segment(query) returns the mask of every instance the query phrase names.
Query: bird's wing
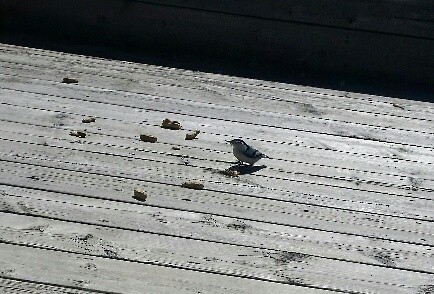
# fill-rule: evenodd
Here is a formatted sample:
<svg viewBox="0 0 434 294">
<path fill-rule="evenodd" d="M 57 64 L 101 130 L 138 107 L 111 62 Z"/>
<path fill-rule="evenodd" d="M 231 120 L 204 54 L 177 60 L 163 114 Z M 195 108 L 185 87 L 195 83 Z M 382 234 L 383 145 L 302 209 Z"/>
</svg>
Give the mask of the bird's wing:
<svg viewBox="0 0 434 294">
<path fill-rule="evenodd" d="M 247 147 L 243 154 L 247 157 L 250 158 L 260 158 L 264 155 L 262 153 L 255 149 L 249 146 L 247 146 Z"/>
</svg>

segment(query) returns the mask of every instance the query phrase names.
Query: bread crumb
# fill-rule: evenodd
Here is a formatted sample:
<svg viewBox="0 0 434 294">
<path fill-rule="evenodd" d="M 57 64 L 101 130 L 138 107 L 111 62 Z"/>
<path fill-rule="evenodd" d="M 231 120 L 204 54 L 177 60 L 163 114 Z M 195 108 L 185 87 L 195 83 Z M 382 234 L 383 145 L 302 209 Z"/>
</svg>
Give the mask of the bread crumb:
<svg viewBox="0 0 434 294">
<path fill-rule="evenodd" d="M 71 131 L 70 134 L 71 136 L 75 136 L 80 138 L 84 138 L 86 137 L 86 133 L 82 131 Z"/>
<path fill-rule="evenodd" d="M 197 190 L 201 190 L 205 187 L 204 186 L 202 183 L 196 182 L 184 182 L 181 186 L 185 188 L 193 189 Z"/>
<path fill-rule="evenodd" d="M 66 83 L 69 84 L 74 83 L 78 83 L 78 80 L 74 78 L 65 77 L 64 79 L 63 77 L 62 83 Z"/>
<path fill-rule="evenodd" d="M 397 108 L 401 108 L 399 109 L 405 110 L 405 108 L 401 105 L 396 103 L 392 103 L 393 106 Z"/>
<path fill-rule="evenodd" d="M 185 140 L 191 140 L 195 139 L 200 132 L 199 130 L 196 130 L 191 133 L 187 133 L 185 137 Z"/>
<path fill-rule="evenodd" d="M 141 134 L 140 136 L 140 140 L 146 142 L 154 143 L 157 142 L 157 137 L 151 135 L 145 134 Z"/>
<path fill-rule="evenodd" d="M 82 122 L 85 123 L 89 123 L 94 122 L 96 121 L 95 117 L 86 117 L 82 119 Z"/>
<path fill-rule="evenodd" d="M 167 129 L 176 130 L 180 130 L 181 128 L 181 124 L 177 121 L 171 121 L 171 120 L 166 118 L 166 119 L 163 120 L 161 127 Z"/>
<path fill-rule="evenodd" d="M 145 191 L 137 189 L 134 189 L 134 193 L 133 198 L 139 201 L 146 201 L 147 197 L 147 193 Z"/>
</svg>

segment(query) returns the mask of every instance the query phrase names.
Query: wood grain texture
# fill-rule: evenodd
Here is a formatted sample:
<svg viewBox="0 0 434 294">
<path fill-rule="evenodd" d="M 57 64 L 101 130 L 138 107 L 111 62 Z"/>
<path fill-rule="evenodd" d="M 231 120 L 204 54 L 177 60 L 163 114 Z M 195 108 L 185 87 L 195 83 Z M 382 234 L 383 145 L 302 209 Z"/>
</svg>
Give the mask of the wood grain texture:
<svg viewBox="0 0 434 294">
<path fill-rule="evenodd" d="M 101 291 L 86 289 L 77 286 L 65 287 L 65 285 L 58 285 L 50 283 L 46 283 L 36 282 L 28 280 L 8 277 L 4 276 L 0 278 L 0 289 L 2 293 L 9 294 L 19 294 L 23 293 L 38 294 L 54 294 L 58 293 L 77 294 L 85 294 L 108 293 L 117 293 L 112 291 Z M 14 271 L 11 268 L 6 274 L 10 274 Z"/>
<path fill-rule="evenodd" d="M 335 211 L 329 208 L 322 209 L 310 204 L 300 204 L 272 202 L 237 194 L 231 195 L 229 193 L 219 194 L 213 191 L 204 191 L 193 193 L 188 190 L 178 188 L 180 184 L 172 185 L 171 189 L 164 188 L 165 183 L 157 184 L 150 182 L 141 182 L 140 178 L 130 179 L 123 177 L 108 179 L 99 184 L 97 179 L 104 178 L 104 175 L 84 173 L 73 177 L 64 175 L 60 170 L 52 170 L 45 168 L 37 168 L 20 164 L 5 163 L 5 167 L 3 175 L 6 183 L 30 188 L 49 189 L 49 191 L 60 191 L 68 193 L 78 192 L 82 195 L 89 195 L 102 197 L 106 199 L 121 200 L 130 199 L 131 192 L 122 185 L 110 188 L 110 181 L 117 183 L 125 181 L 130 184 L 135 183 L 134 187 L 144 186 L 149 195 L 156 194 L 153 197 L 149 196 L 149 203 L 157 206 L 224 215 L 249 220 L 256 220 L 310 229 L 363 236 L 370 236 L 382 239 L 386 236 L 385 240 L 394 240 L 412 243 L 432 244 L 432 236 L 429 232 L 432 227 L 432 223 L 416 219 L 412 220 L 407 218 L 401 219 L 378 214 L 361 213 L 356 211 Z M 16 166 L 16 172 L 7 168 L 8 164 Z M 115 189 L 114 196 L 107 194 L 111 189 Z M 360 231 L 360 225 L 364 228 L 363 232 Z M 242 197 L 247 199 L 237 200 Z"/>
<path fill-rule="evenodd" d="M 417 102 L 409 103 L 402 99 L 383 97 L 323 89 L 317 89 L 312 87 L 293 85 L 264 81 L 259 81 L 243 78 L 234 80 L 227 76 L 172 68 L 168 69 L 153 65 L 140 65 L 126 62 L 116 63 L 108 60 L 106 66 L 102 67 L 98 60 L 90 59 L 85 56 L 71 56 L 56 52 L 40 54 L 38 50 L 17 48 L 13 46 L 1 46 L 2 55 L 1 59 L 3 67 L 15 69 L 17 74 L 22 70 L 27 69 L 26 73 L 31 75 L 32 71 L 37 73 L 36 77 L 40 78 L 47 77 L 59 81 L 56 73 L 70 73 L 82 77 L 80 84 L 100 87 L 104 85 L 111 85 L 110 89 L 123 90 L 122 85 L 133 87 L 125 89 L 133 93 L 135 88 L 142 93 L 144 89 L 149 90 L 155 90 L 155 87 L 175 87 L 179 90 L 186 88 L 194 93 L 195 89 L 202 90 L 202 95 L 192 95 L 206 98 L 218 97 L 221 103 L 227 101 L 220 98 L 225 95 L 239 97 L 248 96 L 249 93 L 255 93 L 257 98 L 267 97 L 296 102 L 297 97 L 305 102 L 331 106 L 339 109 L 346 110 L 342 106 L 350 107 L 353 111 L 361 107 L 361 110 L 382 110 L 383 115 L 389 112 L 399 114 L 405 113 L 410 114 L 424 112 L 432 108 L 429 103 Z M 89 82 L 100 77 L 105 77 L 99 84 Z M 166 88 L 157 88 L 160 93 L 171 93 Z M 339 101 L 338 105 L 331 105 L 325 101 Z M 418 105 L 424 105 L 428 109 L 421 109 Z M 68 67 L 59 66 L 59 61 Z M 14 54 L 19 49 L 20 56 Z M 22 60 L 22 56 L 27 56 L 26 60 Z M 113 79 L 119 80 L 113 85 Z M 263 99 L 257 99 L 259 104 Z M 392 105 L 395 102 L 402 105 Z M 18 62 L 19 67 L 13 66 Z M 342 101 L 342 97 L 349 98 Z"/>
<path fill-rule="evenodd" d="M 142 82 L 149 82 L 149 76 L 157 77 L 161 77 L 160 81 L 167 83 L 179 83 L 183 80 L 194 81 L 195 83 L 189 83 L 190 87 L 202 85 L 209 87 L 216 86 L 223 86 L 231 88 L 233 90 L 239 89 L 245 92 L 251 91 L 257 89 L 257 93 L 267 94 L 262 91 L 281 91 L 293 94 L 300 93 L 306 93 L 302 97 L 309 100 L 321 97 L 326 97 L 330 99 L 346 97 L 346 100 L 339 99 L 341 103 L 346 103 L 347 100 L 353 102 L 347 105 L 351 106 L 355 103 L 375 104 L 378 106 L 393 106 L 392 103 L 398 103 L 406 109 L 416 112 L 424 112 L 433 108 L 431 103 L 416 101 L 410 101 L 396 97 L 388 97 L 330 89 L 284 83 L 266 80 L 257 80 L 249 78 L 239 77 L 235 79 L 231 76 L 206 72 L 197 71 L 180 68 L 172 68 L 164 67 L 153 64 L 142 64 L 125 61 L 105 59 L 83 55 L 72 55 L 64 52 L 44 50 L 35 48 L 24 47 L 6 44 L 1 44 L 2 60 L 12 64 L 15 59 L 20 65 L 29 64 L 50 66 L 55 66 L 57 62 L 62 62 L 70 68 L 81 72 L 85 69 L 87 70 L 97 67 L 101 67 L 101 60 L 105 61 L 103 69 L 120 70 L 124 73 L 129 74 L 135 73 L 141 76 L 147 74 L 148 78 L 143 77 Z M 16 54 L 23 56 L 27 56 L 26 60 L 17 59 Z M 394 108 L 399 111 L 404 109 L 395 106 Z M 204 96 L 209 95 L 209 93 L 203 93 Z M 85 67 L 76 67 L 80 64 Z M 225 102 L 221 98 L 220 103 Z M 233 95 L 234 93 L 228 92 Z"/>
<path fill-rule="evenodd" d="M 0 49 L 0 233 L 2 287 L 13 293 L 21 289 L 50 292 L 82 293 L 95 291 L 168 293 L 173 292 L 250 293 L 254 290 L 266 293 L 280 292 L 417 293 L 434 285 L 433 258 L 434 133 L 432 104 L 385 97 L 348 93 L 123 62 L 3 45 Z M 239 177 L 229 177 L 221 172 L 230 167 L 236 168 L 230 147 L 224 140 L 242 137 L 269 156 L 252 169 L 241 168 Z M 182 129 L 177 131 L 160 128 L 164 118 L 180 121 Z M 204 184 L 204 190 L 192 190 L 181 187 L 183 182 L 197 180 Z M 132 198 L 135 188 L 145 191 L 148 196 L 145 202 Z M 143 132 L 159 139 L 154 143 L 139 141 Z M 196 129 L 201 131 L 195 140 L 185 140 L 185 134 Z M 65 76 L 77 78 L 78 84 L 60 83 Z M 70 131 L 85 131 L 85 138 L 72 137 Z M 83 123 L 82 119 L 89 116 L 96 117 L 93 123 Z M 65 274 L 53 275 L 57 267 L 66 269 Z M 43 269 L 30 275 L 38 265 Z M 125 280 L 124 289 L 117 283 Z"/>
<path fill-rule="evenodd" d="M 7 139 L 0 142 L 6 145 L 4 154 L 1 158 L 8 161 L 28 163 L 50 167 L 124 177 L 134 179 L 139 179 L 149 182 L 163 183 L 177 185 L 189 180 L 201 180 L 207 182 L 206 189 L 210 190 L 242 195 L 248 194 L 260 198 L 285 201 L 344 208 L 356 211 L 368 211 L 401 217 L 430 220 L 429 208 L 407 213 L 404 207 L 417 207 L 423 203 L 430 203 L 429 192 L 422 193 L 420 197 L 411 196 L 403 194 L 394 194 L 373 190 L 359 189 L 317 182 L 308 182 L 289 178 L 286 174 L 286 179 L 266 176 L 247 176 L 240 178 L 229 178 L 221 174 L 226 166 L 222 164 L 219 170 L 202 164 L 196 165 L 189 161 L 188 165 L 177 157 L 173 160 L 163 161 L 159 156 L 144 158 L 127 155 L 118 155 L 106 152 L 95 152 L 55 145 L 50 152 L 56 159 L 51 160 L 45 155 L 34 153 L 40 150 L 47 150 L 44 144 L 36 145 L 23 143 L 14 143 Z M 121 171 L 110 168 L 114 162 L 122 163 L 127 170 Z M 15 150 L 29 147 L 33 148 L 34 152 L 19 152 Z M 327 191 L 336 190 L 333 198 L 327 198 Z M 345 198 L 348 193 L 352 194 L 354 199 L 350 202 Z M 392 205 L 399 200 L 403 208 L 397 208 Z M 196 175 L 192 173 L 197 169 L 202 170 L 202 175 Z M 296 192 L 304 187 L 305 191 L 301 193 Z M 360 210 L 360 205 L 364 205 L 364 209 Z M 70 160 L 60 160 L 66 157 Z M 177 171 L 172 171 L 176 165 Z M 286 185 L 285 181 L 292 181 Z M 140 163 L 137 169 L 136 163 Z M 291 186 L 285 189 L 285 185 Z M 340 207 L 337 202 L 342 203 Z M 424 193 L 428 197 L 423 197 Z"/>
<path fill-rule="evenodd" d="M 64 192 L 62 193 L 36 189 L 2 185 L 1 188 L 4 198 L 2 205 L 2 212 L 23 214 L 91 225 L 179 237 L 242 246 L 271 250 L 291 251 L 297 248 L 297 252 L 309 256 L 320 258 L 337 260 L 418 271 L 431 272 L 432 256 L 429 245 L 412 244 L 403 240 L 394 241 L 368 236 L 340 233 L 336 230 L 328 231 L 285 224 L 273 224 L 264 219 L 246 216 L 242 219 L 232 212 L 229 206 L 224 215 L 212 211 L 202 212 L 195 210 L 194 199 L 190 207 L 186 206 L 177 208 L 165 207 L 154 201 L 144 205 L 132 200 L 130 196 L 116 199 L 115 197 L 98 197 L 96 193 L 81 195 Z M 151 197 L 156 198 L 160 196 L 154 192 Z M 124 193 L 120 191 L 118 195 Z"/>
<path fill-rule="evenodd" d="M 8 214 L 0 214 L 2 238 L 4 243 L 22 244 L 62 251 L 136 262 L 148 264 L 162 265 L 204 271 L 210 273 L 217 273 L 276 282 L 292 282 L 300 285 L 341 290 L 364 291 L 371 291 L 380 289 L 386 292 L 403 292 L 428 282 L 431 274 L 399 271 L 382 267 L 377 267 L 361 264 L 345 263 L 341 261 L 327 260 L 294 252 L 267 250 L 242 246 L 236 246 L 170 236 L 132 232 L 123 230 L 103 228 L 84 225 L 18 216 L 12 217 Z M 325 265 L 329 268 L 327 273 L 322 272 Z M 28 222 L 32 222 L 32 227 L 28 229 Z"/>
<path fill-rule="evenodd" d="M 108 258 L 93 256 L 86 254 L 77 254 L 44 249 L 38 249 L 29 247 L 0 244 L 2 258 L 7 257 L 2 267 L 9 270 L 8 275 L 23 279 L 30 278 L 34 281 L 59 284 L 68 286 L 84 288 L 91 288 L 102 291 L 124 293 L 173 293 L 173 291 L 180 293 L 205 292 L 210 293 L 226 293 L 230 292 L 249 293 L 256 291 L 271 293 L 297 293 L 301 288 L 296 286 L 273 283 L 269 283 L 248 279 L 240 279 L 235 277 L 218 275 L 201 272 L 187 271 L 169 267 L 157 266 L 151 264 L 130 262 Z M 327 293 L 323 290 L 309 289 L 305 287 L 303 291 L 307 293 Z"/>
</svg>

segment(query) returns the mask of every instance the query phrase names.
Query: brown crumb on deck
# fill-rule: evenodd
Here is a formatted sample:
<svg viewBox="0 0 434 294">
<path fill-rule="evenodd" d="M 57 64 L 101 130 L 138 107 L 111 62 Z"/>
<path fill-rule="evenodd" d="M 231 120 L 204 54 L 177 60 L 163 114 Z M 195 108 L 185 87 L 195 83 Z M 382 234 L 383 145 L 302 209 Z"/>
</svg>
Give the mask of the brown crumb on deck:
<svg viewBox="0 0 434 294">
<path fill-rule="evenodd" d="M 82 122 L 85 123 L 91 123 L 96 121 L 95 117 L 86 117 L 82 119 Z"/>
<path fill-rule="evenodd" d="M 147 197 L 147 193 L 145 191 L 137 189 L 134 189 L 134 193 L 133 198 L 139 201 L 146 201 Z"/>
<path fill-rule="evenodd" d="M 70 135 L 73 136 L 81 138 L 85 138 L 87 134 L 83 131 L 72 131 L 71 130 Z"/>
<path fill-rule="evenodd" d="M 157 142 L 157 137 L 156 137 L 152 135 L 145 134 L 141 134 L 140 136 L 140 140 L 146 142 L 154 143 Z"/>
<path fill-rule="evenodd" d="M 167 118 L 163 120 L 161 127 L 167 129 L 176 130 L 180 130 L 181 128 L 181 124 L 177 121 L 173 121 Z"/>
<path fill-rule="evenodd" d="M 73 83 L 78 83 L 78 80 L 74 78 L 66 77 L 64 79 L 63 77 L 62 83 L 70 84 Z"/>
<path fill-rule="evenodd" d="M 185 140 L 191 140 L 195 139 L 200 132 L 199 130 L 196 130 L 190 133 L 187 133 L 185 137 Z"/>
<path fill-rule="evenodd" d="M 205 187 L 204 186 L 202 183 L 196 182 L 184 182 L 181 186 L 185 188 L 193 189 L 197 190 L 201 190 Z"/>
</svg>

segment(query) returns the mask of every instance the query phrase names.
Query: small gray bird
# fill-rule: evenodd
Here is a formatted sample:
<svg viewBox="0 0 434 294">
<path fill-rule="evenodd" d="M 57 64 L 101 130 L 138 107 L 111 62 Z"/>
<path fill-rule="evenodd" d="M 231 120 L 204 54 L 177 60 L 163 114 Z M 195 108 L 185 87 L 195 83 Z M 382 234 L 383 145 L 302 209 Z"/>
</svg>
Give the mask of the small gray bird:
<svg viewBox="0 0 434 294">
<path fill-rule="evenodd" d="M 236 158 L 241 162 L 243 162 L 247 163 L 251 166 L 253 166 L 256 162 L 262 158 L 269 158 L 269 157 L 250 146 L 242 140 L 240 139 L 234 139 L 226 142 L 230 143 L 233 147 L 233 153 Z"/>
</svg>

